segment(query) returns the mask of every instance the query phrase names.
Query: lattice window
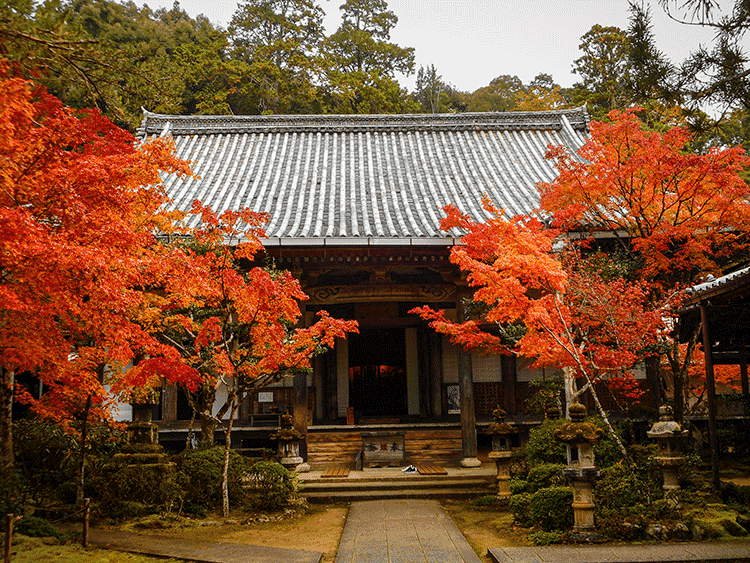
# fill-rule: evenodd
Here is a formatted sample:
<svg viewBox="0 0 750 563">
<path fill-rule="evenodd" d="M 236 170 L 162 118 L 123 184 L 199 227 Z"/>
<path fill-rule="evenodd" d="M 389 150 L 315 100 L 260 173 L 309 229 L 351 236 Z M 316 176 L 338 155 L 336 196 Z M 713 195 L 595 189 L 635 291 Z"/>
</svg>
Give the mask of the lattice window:
<svg viewBox="0 0 750 563">
<path fill-rule="evenodd" d="M 474 385 L 475 409 L 476 415 L 491 415 L 493 410 L 497 408 L 498 405 L 503 406 L 503 395 L 502 384 L 497 382 L 489 383 L 475 383 Z"/>
</svg>

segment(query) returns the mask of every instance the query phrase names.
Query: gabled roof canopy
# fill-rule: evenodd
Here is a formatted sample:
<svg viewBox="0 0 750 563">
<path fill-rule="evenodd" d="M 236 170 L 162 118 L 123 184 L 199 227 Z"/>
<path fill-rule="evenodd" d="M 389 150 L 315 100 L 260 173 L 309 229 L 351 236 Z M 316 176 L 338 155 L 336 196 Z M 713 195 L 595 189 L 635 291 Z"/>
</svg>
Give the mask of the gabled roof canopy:
<svg viewBox="0 0 750 563">
<path fill-rule="evenodd" d="M 714 364 L 739 364 L 743 353 L 746 359 L 750 359 L 750 295 L 750 265 L 724 276 L 706 281 L 689 289 L 681 311 L 680 340 L 685 343 L 701 322 L 700 303 L 706 304 L 706 316 L 709 326 Z"/>
<path fill-rule="evenodd" d="M 166 178 L 166 186 L 177 208 L 187 210 L 195 198 L 219 212 L 241 206 L 270 213 L 266 245 L 296 245 L 451 244 L 458 233 L 447 234 L 438 230 L 443 206 L 452 202 L 477 221 L 488 218 L 480 203 L 485 193 L 510 216 L 531 213 L 538 205 L 537 182 L 554 180 L 558 173 L 544 157 L 548 145 L 562 145 L 575 153 L 587 139 L 588 116 L 580 109 L 536 112 L 400 115 L 189 116 L 162 115 L 146 112 L 138 136 L 171 134 L 176 142 L 176 156 L 191 161 L 198 179 Z"/>
</svg>

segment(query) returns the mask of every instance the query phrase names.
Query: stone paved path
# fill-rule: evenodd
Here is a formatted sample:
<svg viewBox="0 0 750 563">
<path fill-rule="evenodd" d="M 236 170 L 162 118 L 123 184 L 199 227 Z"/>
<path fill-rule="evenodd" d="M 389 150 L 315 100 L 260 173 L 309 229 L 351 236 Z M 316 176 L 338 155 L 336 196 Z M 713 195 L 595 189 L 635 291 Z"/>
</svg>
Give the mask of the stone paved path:
<svg viewBox="0 0 750 563">
<path fill-rule="evenodd" d="M 711 543 L 683 543 L 661 544 L 657 543 L 618 545 L 575 546 L 560 546 L 525 548 L 489 548 L 491 559 L 497 563 L 639 563 L 652 562 L 715 562 L 724 561 L 731 562 L 750 561 L 750 542 L 744 541 Z"/>
<path fill-rule="evenodd" d="M 339 547 L 336 563 L 480 563 L 480 560 L 458 529 L 436 500 L 399 499 L 395 500 L 361 501 L 352 503 Z"/>
</svg>

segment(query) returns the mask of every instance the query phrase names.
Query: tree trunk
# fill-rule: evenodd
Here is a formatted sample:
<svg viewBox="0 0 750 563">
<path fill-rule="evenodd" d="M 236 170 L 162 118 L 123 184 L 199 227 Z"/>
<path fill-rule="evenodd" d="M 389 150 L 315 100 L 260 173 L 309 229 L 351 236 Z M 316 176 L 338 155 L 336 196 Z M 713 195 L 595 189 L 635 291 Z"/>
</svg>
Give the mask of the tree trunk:
<svg viewBox="0 0 750 563">
<path fill-rule="evenodd" d="M 228 473 L 229 467 L 231 444 L 231 433 L 232 431 L 234 418 L 237 410 L 237 401 L 232 403 L 228 424 L 225 426 L 225 439 L 224 460 L 222 474 L 222 483 L 221 483 L 223 507 L 223 515 L 225 518 L 229 517 L 229 508 Z"/>
<path fill-rule="evenodd" d="M 14 378 L 15 372 L 4 367 L 0 367 L 0 371 L 2 374 L 2 382 L 0 385 L 0 468 L 4 471 L 12 472 L 14 468 L 14 459 L 12 425 L 12 411 L 14 391 Z"/>
<path fill-rule="evenodd" d="M 88 431 L 88 418 L 92 400 L 90 393 L 87 397 L 85 407 L 84 407 L 79 449 L 79 460 L 76 484 L 76 505 L 82 505 L 84 500 L 85 459 L 85 453 Z"/>
<path fill-rule="evenodd" d="M 201 435 L 200 442 L 206 444 L 214 444 L 215 432 L 218 420 L 209 413 L 202 412 L 200 415 L 200 423 Z"/>
</svg>

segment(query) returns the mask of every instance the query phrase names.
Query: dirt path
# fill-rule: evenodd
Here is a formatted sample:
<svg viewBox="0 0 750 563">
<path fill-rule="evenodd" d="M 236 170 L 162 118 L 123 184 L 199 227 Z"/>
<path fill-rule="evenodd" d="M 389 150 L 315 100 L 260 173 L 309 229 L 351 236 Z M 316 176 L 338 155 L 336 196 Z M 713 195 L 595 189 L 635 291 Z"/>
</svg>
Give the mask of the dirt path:
<svg viewBox="0 0 750 563">
<path fill-rule="evenodd" d="M 267 520 L 262 516 L 256 521 L 241 523 L 228 523 L 204 521 L 197 526 L 193 525 L 166 529 L 154 529 L 152 533 L 210 541 L 216 541 L 265 546 L 308 550 L 324 553 L 324 563 L 331 563 L 335 561 L 336 553 L 349 508 L 348 504 L 332 504 L 328 505 L 311 505 L 305 514 L 295 514 L 278 520 L 273 515 Z M 150 533 L 149 529 L 139 529 L 140 533 Z M 237 520 L 243 520 L 240 515 Z"/>
<path fill-rule="evenodd" d="M 510 512 L 488 509 L 469 508 L 467 501 L 449 500 L 442 500 L 441 504 L 477 554 L 484 563 L 491 563 L 492 561 L 488 554 L 488 547 L 524 546 L 528 545 L 525 533 L 518 533 L 513 525 L 513 518 Z"/>
<path fill-rule="evenodd" d="M 349 503 L 309 505 L 307 512 L 282 517 L 269 513 L 270 519 L 260 514 L 247 523 L 241 514 L 236 516 L 238 523 L 223 523 L 220 519 L 164 529 L 137 529 L 141 533 L 156 533 L 202 540 L 227 542 L 285 548 L 302 549 L 324 553 L 323 563 L 334 563 L 337 551 L 349 509 Z M 517 546 L 527 545 L 524 534 L 514 528 L 511 514 L 505 511 L 470 507 L 467 501 L 453 500 L 444 500 L 440 503 L 467 539 L 474 550 L 485 563 L 492 561 L 487 554 L 488 547 Z"/>
</svg>

